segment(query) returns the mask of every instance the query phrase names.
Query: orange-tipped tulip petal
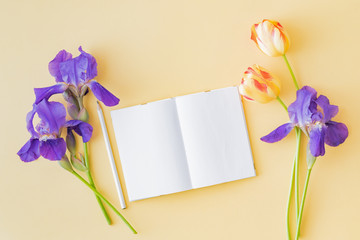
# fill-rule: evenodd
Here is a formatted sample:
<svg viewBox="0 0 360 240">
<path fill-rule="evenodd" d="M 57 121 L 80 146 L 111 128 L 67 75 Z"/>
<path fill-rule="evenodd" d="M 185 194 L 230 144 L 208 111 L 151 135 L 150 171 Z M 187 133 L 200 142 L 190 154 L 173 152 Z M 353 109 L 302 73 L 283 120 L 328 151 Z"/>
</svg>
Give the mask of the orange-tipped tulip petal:
<svg viewBox="0 0 360 240">
<path fill-rule="evenodd" d="M 251 31 L 251 38 L 256 44 L 261 51 L 268 55 L 273 57 L 280 56 L 284 55 L 288 49 L 290 44 L 288 35 L 284 29 L 279 22 L 274 21 L 265 19 L 261 22 L 252 26 Z"/>
<path fill-rule="evenodd" d="M 251 67 L 246 70 L 240 84 L 239 89 L 240 94 L 246 99 L 252 101 L 261 103 L 265 103 L 269 102 L 274 99 L 277 98 L 280 92 L 280 82 L 277 77 L 271 74 L 265 69 L 255 64 Z"/>
</svg>

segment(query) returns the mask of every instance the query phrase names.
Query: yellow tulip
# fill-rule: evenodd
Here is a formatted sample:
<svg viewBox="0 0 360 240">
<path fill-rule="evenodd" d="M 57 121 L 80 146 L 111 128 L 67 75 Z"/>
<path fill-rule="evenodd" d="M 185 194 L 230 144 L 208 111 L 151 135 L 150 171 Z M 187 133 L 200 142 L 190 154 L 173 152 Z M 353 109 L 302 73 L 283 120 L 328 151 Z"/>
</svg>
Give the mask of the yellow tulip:
<svg viewBox="0 0 360 240">
<path fill-rule="evenodd" d="M 271 74 L 265 69 L 255 64 L 246 70 L 240 84 L 239 88 L 239 92 L 245 99 L 261 103 L 265 103 L 269 102 L 274 99 L 275 99 L 279 96 L 281 84 L 278 78 Z"/>
<path fill-rule="evenodd" d="M 288 35 L 284 29 L 279 22 L 274 21 L 265 19 L 261 22 L 252 26 L 251 31 L 251 38 L 256 44 L 261 51 L 268 55 L 273 57 L 280 56 L 284 55 L 288 49 L 290 44 Z"/>
</svg>

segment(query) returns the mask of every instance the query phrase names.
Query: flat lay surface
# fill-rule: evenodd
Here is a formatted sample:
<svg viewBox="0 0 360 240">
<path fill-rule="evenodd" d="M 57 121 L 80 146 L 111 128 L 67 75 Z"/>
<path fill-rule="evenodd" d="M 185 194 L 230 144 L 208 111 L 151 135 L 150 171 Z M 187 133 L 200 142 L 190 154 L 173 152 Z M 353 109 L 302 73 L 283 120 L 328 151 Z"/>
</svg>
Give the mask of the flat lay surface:
<svg viewBox="0 0 360 240">
<path fill-rule="evenodd" d="M 9 240 L 32 239 L 42 240 L 73 239 L 144 239 L 149 240 L 212 239 L 286 239 L 286 220 L 285 215 L 292 163 L 295 152 L 295 133 L 290 133 L 286 140 L 271 144 L 259 140 L 289 118 L 277 100 L 266 104 L 243 102 L 257 177 L 227 183 L 133 202 L 129 202 L 112 125 L 110 111 L 143 103 L 240 84 L 243 73 L 250 65 L 259 64 L 278 76 L 282 84 L 280 96 L 287 105 L 295 101 L 295 90 L 290 75 L 282 58 L 269 57 L 262 53 L 250 39 L 250 27 L 265 18 L 278 20 L 287 31 L 291 41 L 287 56 L 301 86 L 310 85 L 323 95 L 330 96 L 330 102 L 339 106 L 339 113 L 333 120 L 345 123 L 349 130 L 349 138 L 337 148 L 326 146 L 326 155 L 318 159 L 313 169 L 302 220 L 301 239 L 357 239 L 359 235 L 360 213 L 360 154 L 358 150 L 360 131 L 358 127 L 360 95 L 358 69 L 360 52 L 358 27 L 360 23 L 359 4 L 356 0 L 312 1 L 288 1 L 280 0 L 170 1 L 161 0 L 111 1 L 4 1 L 0 1 L 0 39 L 1 123 L 2 130 L 0 158 L 2 162 L 0 169 L 1 196 L 0 201 L 0 239 Z M 25 117 L 35 99 L 32 88 L 53 85 L 55 81 L 48 71 L 48 64 L 62 48 L 77 56 L 79 46 L 96 58 L 98 65 L 98 75 L 95 79 L 122 100 L 117 107 L 103 107 L 104 114 L 128 209 L 120 211 L 140 234 L 134 235 L 113 212 L 109 212 L 114 225 L 108 226 L 91 191 L 56 163 L 42 158 L 30 163 L 23 163 L 16 154 L 30 136 L 26 128 Z M 84 103 L 89 111 L 91 124 L 94 128 L 93 136 L 89 144 L 90 162 L 94 179 L 101 193 L 120 209 L 119 202 L 96 109 L 96 99 L 91 92 Z M 300 184 L 304 183 L 305 155 L 300 158 Z M 60 94 L 51 99 L 64 102 Z"/>
</svg>

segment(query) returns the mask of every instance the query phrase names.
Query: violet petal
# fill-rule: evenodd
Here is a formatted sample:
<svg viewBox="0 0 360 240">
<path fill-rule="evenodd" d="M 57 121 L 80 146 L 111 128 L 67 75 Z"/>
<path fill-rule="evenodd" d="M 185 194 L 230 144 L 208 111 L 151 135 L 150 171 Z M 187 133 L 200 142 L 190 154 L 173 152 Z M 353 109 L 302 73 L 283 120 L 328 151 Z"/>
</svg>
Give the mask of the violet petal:
<svg viewBox="0 0 360 240">
<path fill-rule="evenodd" d="M 261 138 L 261 140 L 268 143 L 272 143 L 277 142 L 281 140 L 289 134 L 293 128 L 293 124 L 291 123 L 287 123 L 280 126 L 273 131 L 269 134 Z"/>
<path fill-rule="evenodd" d="M 104 103 L 107 106 L 114 106 L 118 104 L 120 100 L 100 84 L 96 81 L 94 80 L 92 81 L 91 81 L 87 84 L 97 99 Z"/>
<path fill-rule="evenodd" d="M 309 146 L 311 154 L 315 157 L 322 156 L 325 154 L 325 150 L 324 141 L 325 136 L 326 126 L 322 125 L 316 125 L 309 133 L 309 138 L 310 138 L 309 142 Z"/>
<path fill-rule="evenodd" d="M 331 120 L 331 118 L 335 117 L 338 112 L 338 106 L 334 105 L 330 105 L 329 100 L 326 96 L 322 95 L 320 95 L 315 102 L 322 108 L 322 111 L 324 115 L 322 122 L 325 123 Z"/>
<path fill-rule="evenodd" d="M 64 106 L 61 103 L 57 102 L 48 102 L 47 100 L 43 100 L 36 106 L 36 110 L 39 117 L 45 125 L 49 128 L 47 131 L 49 133 L 53 133 L 58 134 L 59 131 L 66 121 L 66 110 Z"/>
<path fill-rule="evenodd" d="M 71 120 L 66 122 L 65 126 L 75 131 L 78 135 L 82 136 L 83 142 L 88 142 L 92 136 L 93 128 L 90 124 L 79 120 Z"/>
<path fill-rule="evenodd" d="M 66 144 L 64 140 L 65 139 L 59 138 L 55 139 L 49 139 L 46 141 L 40 141 L 40 155 L 49 160 L 61 160 L 61 158 L 65 155 L 66 151 Z"/>
<path fill-rule="evenodd" d="M 36 137 L 38 138 L 39 136 L 37 132 L 35 130 L 33 124 L 33 119 L 36 112 L 36 106 L 37 105 L 33 104 L 33 109 L 28 113 L 26 117 L 27 129 L 31 135 L 32 137 Z"/>
<path fill-rule="evenodd" d="M 288 110 L 290 119 L 292 123 L 297 124 L 301 127 L 305 126 L 307 123 L 311 122 L 311 118 L 312 114 L 316 112 L 316 104 L 314 101 L 316 98 L 317 93 L 316 90 L 308 86 L 304 86 L 303 88 L 297 91 L 297 96 L 296 101 L 289 105 Z"/>
<path fill-rule="evenodd" d="M 81 56 L 85 57 L 88 61 L 86 73 L 86 80 L 90 80 L 96 77 L 97 75 L 97 63 L 95 58 L 90 54 L 83 51 L 81 45 L 78 50 L 81 52 Z"/>
<path fill-rule="evenodd" d="M 40 143 L 38 139 L 29 139 L 25 144 L 17 153 L 20 158 L 23 162 L 30 162 L 35 160 L 39 158 L 40 157 L 40 153 L 39 146 Z"/>
<path fill-rule="evenodd" d="M 34 88 L 35 95 L 36 97 L 35 104 L 37 104 L 44 99 L 49 99 L 52 95 L 60 93 L 62 93 L 66 90 L 68 86 L 64 83 L 59 83 L 57 84 L 49 87 L 41 88 Z"/>
<path fill-rule="evenodd" d="M 60 63 L 71 59 L 72 57 L 71 53 L 66 52 L 68 51 L 62 50 L 61 50 L 49 64 L 48 66 L 50 74 L 55 77 L 56 82 L 63 82 L 62 76 L 60 70 L 60 66 L 59 68 Z"/>
<path fill-rule="evenodd" d="M 59 65 L 62 78 L 65 83 L 74 85 L 75 86 L 79 86 L 79 84 L 85 82 L 86 78 L 86 72 L 88 65 L 88 59 L 84 56 L 81 55 L 77 57 L 67 61 L 61 62 Z"/>
<path fill-rule="evenodd" d="M 334 147 L 339 145 L 345 141 L 348 136 L 348 129 L 345 124 L 332 121 L 328 121 L 330 122 L 326 123 L 327 129 L 325 135 L 325 143 L 330 146 L 332 146 Z"/>
</svg>

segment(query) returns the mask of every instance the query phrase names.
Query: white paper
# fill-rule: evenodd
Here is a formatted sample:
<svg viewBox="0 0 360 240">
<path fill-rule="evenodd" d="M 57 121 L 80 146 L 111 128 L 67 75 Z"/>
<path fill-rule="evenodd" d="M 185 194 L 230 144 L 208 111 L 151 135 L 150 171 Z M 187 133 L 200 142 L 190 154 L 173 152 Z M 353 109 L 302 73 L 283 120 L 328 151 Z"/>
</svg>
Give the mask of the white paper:
<svg viewBox="0 0 360 240">
<path fill-rule="evenodd" d="M 230 87 L 221 89 L 184 96 L 176 98 L 176 101 L 180 124 L 193 188 L 203 187 L 244 178 L 254 176 L 255 174 L 245 121 L 239 94 L 236 87 Z"/>
<path fill-rule="evenodd" d="M 188 95 L 117 110 L 111 112 L 114 129 L 129 198 L 131 201 L 197 188 L 254 176 L 255 172 L 240 98 L 236 86 L 202 93 Z"/>
<path fill-rule="evenodd" d="M 172 98 L 164 100 L 142 105 L 122 109 L 111 112 L 115 135 L 119 151 L 127 189 L 130 202 L 131 201 L 166 194 L 187 190 L 191 188 L 189 173 L 183 143 L 179 126 L 175 102 Z"/>
</svg>

